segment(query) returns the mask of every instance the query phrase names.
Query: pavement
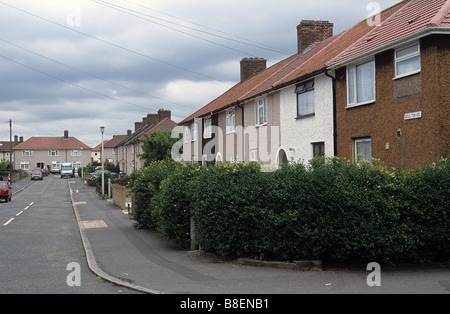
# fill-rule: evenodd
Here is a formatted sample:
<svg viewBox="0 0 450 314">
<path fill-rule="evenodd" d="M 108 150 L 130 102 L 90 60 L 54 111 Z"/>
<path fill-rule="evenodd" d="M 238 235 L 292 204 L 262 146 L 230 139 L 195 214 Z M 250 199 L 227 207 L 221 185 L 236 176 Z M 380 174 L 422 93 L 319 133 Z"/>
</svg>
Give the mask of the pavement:
<svg viewBox="0 0 450 314">
<path fill-rule="evenodd" d="M 368 273 L 365 269 L 351 270 L 303 271 L 266 267 L 258 267 L 242 265 L 235 262 L 220 261 L 210 254 L 193 257 L 184 249 L 178 247 L 171 242 L 163 238 L 157 231 L 136 229 L 130 215 L 110 202 L 103 200 L 95 193 L 95 189 L 86 185 L 78 178 L 67 180 L 74 212 L 80 231 L 89 267 L 97 276 L 116 284 L 145 293 L 158 294 L 286 294 L 309 293 L 450 293 L 450 269 L 437 266 L 418 270 L 382 271 L 381 287 L 368 286 Z"/>
</svg>

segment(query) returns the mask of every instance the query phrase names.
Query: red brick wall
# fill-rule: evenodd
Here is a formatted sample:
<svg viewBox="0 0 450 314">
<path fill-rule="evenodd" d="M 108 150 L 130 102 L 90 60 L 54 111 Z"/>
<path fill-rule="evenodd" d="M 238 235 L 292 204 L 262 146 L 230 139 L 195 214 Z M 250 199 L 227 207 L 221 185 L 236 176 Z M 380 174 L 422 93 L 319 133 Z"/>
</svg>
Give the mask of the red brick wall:
<svg viewBox="0 0 450 314">
<path fill-rule="evenodd" d="M 337 82 L 336 86 L 337 100 L 337 137 L 338 155 L 351 159 L 354 157 L 354 138 L 370 136 L 372 140 L 372 157 L 380 159 L 387 164 L 395 167 L 412 168 L 431 163 L 442 157 L 449 158 L 450 84 L 449 78 L 450 68 L 450 42 L 447 35 L 435 35 L 421 39 L 421 73 L 394 80 L 394 50 L 390 50 L 376 56 L 376 101 L 372 104 L 346 109 L 347 95 L 346 88 L 346 72 L 345 68 L 338 69 L 336 73 Z M 404 120 L 404 113 L 422 111 L 422 119 Z"/>
</svg>

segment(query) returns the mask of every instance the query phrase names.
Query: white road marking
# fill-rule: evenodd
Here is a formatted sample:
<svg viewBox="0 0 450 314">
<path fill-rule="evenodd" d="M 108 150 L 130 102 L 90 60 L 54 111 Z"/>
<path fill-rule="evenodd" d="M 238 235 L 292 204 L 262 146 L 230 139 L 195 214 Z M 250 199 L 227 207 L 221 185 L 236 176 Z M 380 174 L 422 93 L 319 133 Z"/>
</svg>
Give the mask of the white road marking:
<svg viewBox="0 0 450 314">
<path fill-rule="evenodd" d="M 31 206 L 26 206 L 28 207 L 24 208 L 24 210 L 26 210 Z"/>
<path fill-rule="evenodd" d="M 34 203 L 35 202 L 31 202 L 29 206 L 32 206 Z"/>
<path fill-rule="evenodd" d="M 3 225 L 6 226 L 14 220 L 14 218 L 12 218 Z"/>
<path fill-rule="evenodd" d="M 23 212 L 24 211 L 20 211 L 20 212 L 16 214 L 16 217 L 22 214 Z"/>
</svg>

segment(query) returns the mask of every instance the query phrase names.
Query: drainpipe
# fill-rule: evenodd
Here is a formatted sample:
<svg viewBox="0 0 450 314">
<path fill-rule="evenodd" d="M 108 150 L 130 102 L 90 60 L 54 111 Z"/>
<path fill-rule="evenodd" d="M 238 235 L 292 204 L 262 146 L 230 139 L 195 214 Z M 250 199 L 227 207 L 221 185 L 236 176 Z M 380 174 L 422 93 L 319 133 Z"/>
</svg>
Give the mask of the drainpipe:
<svg viewBox="0 0 450 314">
<path fill-rule="evenodd" d="M 240 108 L 241 108 L 242 112 L 242 119 L 241 117 L 242 123 L 241 121 L 242 125 L 242 162 L 245 162 L 245 145 L 244 140 L 245 140 L 244 123 L 244 108 L 239 104 L 236 105 Z"/>
<path fill-rule="evenodd" d="M 336 78 L 333 76 L 329 74 L 327 69 L 325 69 L 325 75 L 330 78 L 332 79 L 332 84 L 333 104 L 333 136 L 334 156 L 337 156 L 337 128 L 336 109 Z"/>
</svg>

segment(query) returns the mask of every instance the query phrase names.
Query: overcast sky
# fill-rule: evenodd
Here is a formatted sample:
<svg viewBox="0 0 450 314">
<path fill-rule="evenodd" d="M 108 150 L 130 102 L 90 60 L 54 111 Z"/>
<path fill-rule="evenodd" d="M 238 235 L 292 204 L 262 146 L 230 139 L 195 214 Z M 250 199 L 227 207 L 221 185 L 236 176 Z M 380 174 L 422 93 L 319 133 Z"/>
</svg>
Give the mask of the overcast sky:
<svg viewBox="0 0 450 314">
<path fill-rule="evenodd" d="M 262 57 L 268 59 L 269 66 L 297 52 L 296 27 L 302 19 L 328 20 L 334 24 L 334 35 L 368 17 L 374 10 L 371 1 L 351 0 L 189 0 L 0 0 L 0 140 L 9 140 L 9 119 L 13 120 L 13 135 L 23 136 L 25 140 L 32 136 L 63 136 L 64 129 L 91 147 L 101 142 L 100 125 L 105 124 L 105 140 L 116 134 L 126 134 L 127 129 L 134 129 L 134 123 L 149 113 L 155 113 L 160 108 L 172 110 L 172 120 L 179 122 L 217 97 L 239 81 L 239 61 L 245 57 Z M 382 11 L 401 0 L 381 0 L 376 2 Z"/>
</svg>

